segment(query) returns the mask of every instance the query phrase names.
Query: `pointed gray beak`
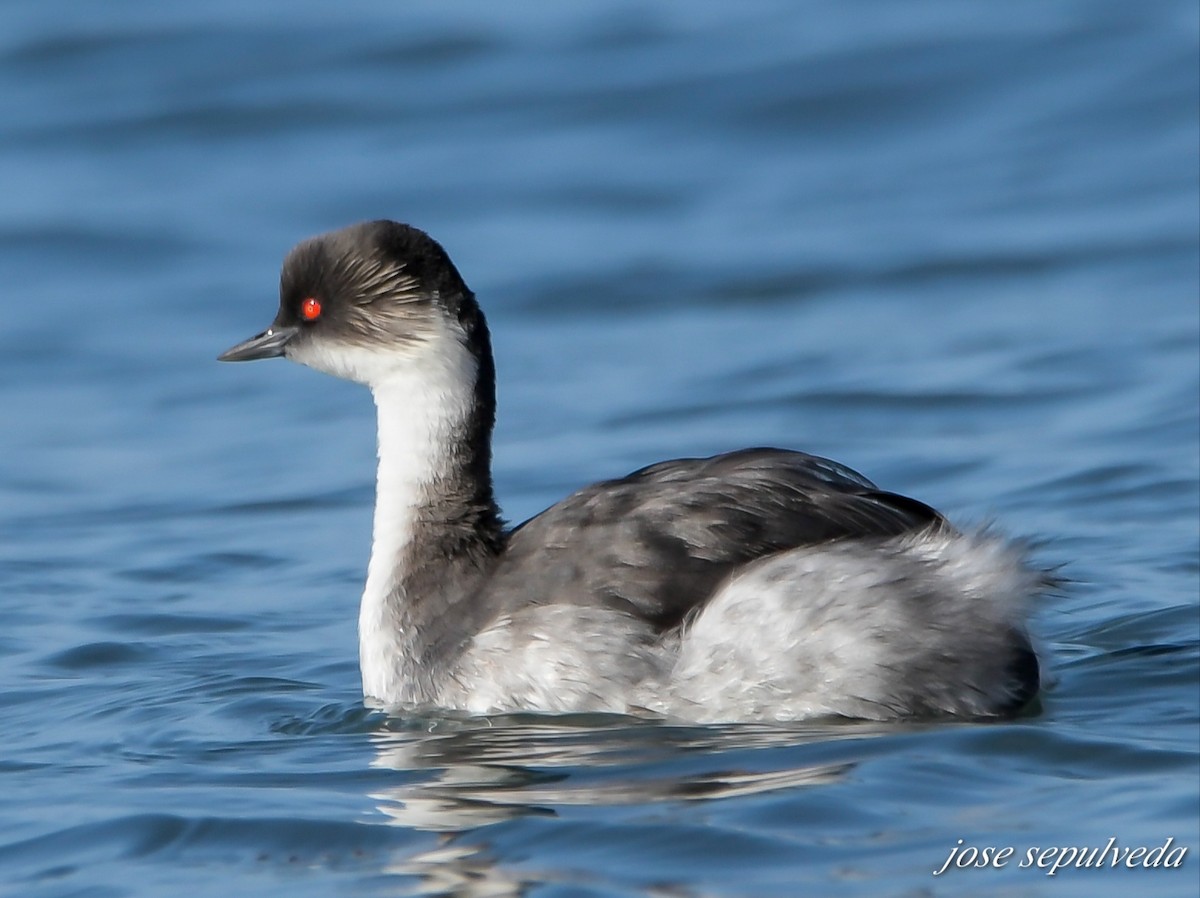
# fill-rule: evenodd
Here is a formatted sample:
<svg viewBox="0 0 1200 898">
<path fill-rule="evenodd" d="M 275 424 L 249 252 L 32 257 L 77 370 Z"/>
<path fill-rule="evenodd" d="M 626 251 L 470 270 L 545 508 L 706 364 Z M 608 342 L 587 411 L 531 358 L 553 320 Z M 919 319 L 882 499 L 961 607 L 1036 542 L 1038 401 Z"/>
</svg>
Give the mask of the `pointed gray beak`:
<svg viewBox="0 0 1200 898">
<path fill-rule="evenodd" d="M 278 357 L 283 355 L 285 346 L 298 331 L 299 327 L 280 327 L 272 326 L 265 331 L 228 349 L 217 357 L 217 361 L 245 361 Z"/>
</svg>

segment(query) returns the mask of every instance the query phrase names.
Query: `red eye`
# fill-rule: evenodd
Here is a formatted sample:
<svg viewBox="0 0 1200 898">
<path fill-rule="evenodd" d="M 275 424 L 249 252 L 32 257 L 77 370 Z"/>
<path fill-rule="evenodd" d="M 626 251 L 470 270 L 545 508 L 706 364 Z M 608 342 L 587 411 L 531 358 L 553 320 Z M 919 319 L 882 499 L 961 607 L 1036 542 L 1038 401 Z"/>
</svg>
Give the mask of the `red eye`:
<svg viewBox="0 0 1200 898">
<path fill-rule="evenodd" d="M 320 317 L 322 310 L 321 302 L 312 296 L 303 300 L 300 306 L 300 314 L 303 319 L 307 321 L 314 321 Z"/>
</svg>

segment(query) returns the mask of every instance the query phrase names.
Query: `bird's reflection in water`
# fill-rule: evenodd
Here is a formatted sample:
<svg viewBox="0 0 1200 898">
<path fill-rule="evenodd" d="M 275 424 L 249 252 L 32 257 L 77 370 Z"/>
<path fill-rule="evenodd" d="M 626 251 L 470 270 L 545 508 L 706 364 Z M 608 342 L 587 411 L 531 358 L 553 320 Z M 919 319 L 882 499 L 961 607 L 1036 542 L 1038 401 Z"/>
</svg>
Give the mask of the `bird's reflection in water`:
<svg viewBox="0 0 1200 898">
<path fill-rule="evenodd" d="M 435 848 L 396 860 L 389 872 L 422 878 L 422 893 L 473 896 L 521 895 L 530 885 L 574 881 L 565 871 L 520 871 L 495 864 L 487 837 L 462 835 L 493 824 L 529 817 L 556 818 L 568 808 L 597 808 L 714 800 L 833 782 L 877 750 L 873 736 L 897 732 L 897 725 L 828 724 L 681 726 L 626 717 L 513 715 L 491 718 L 440 716 L 387 717 L 370 736 L 376 750 L 373 767 L 398 771 L 404 781 L 369 795 L 390 824 L 444 835 Z M 691 893 L 664 885 L 662 895 L 686 895 Z"/>
</svg>

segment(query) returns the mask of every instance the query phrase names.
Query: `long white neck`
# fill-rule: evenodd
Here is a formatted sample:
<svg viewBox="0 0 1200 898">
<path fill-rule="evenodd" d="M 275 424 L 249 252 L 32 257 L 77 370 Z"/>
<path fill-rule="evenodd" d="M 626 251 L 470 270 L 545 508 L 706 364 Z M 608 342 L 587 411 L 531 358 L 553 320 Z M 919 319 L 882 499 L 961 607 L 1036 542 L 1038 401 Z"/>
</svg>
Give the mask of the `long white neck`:
<svg viewBox="0 0 1200 898">
<path fill-rule="evenodd" d="M 414 586 L 413 569 L 424 548 L 432 552 L 439 523 L 439 515 L 453 513 L 454 492 L 473 409 L 476 362 L 459 342 L 451 339 L 439 352 L 424 352 L 409 362 L 395 366 L 371 384 L 378 417 L 378 471 L 371 557 L 359 615 L 360 661 L 364 694 L 390 702 L 422 700 L 419 682 L 424 620 L 413 610 L 422 597 L 409 595 Z M 426 561 L 426 568 L 443 560 L 437 557 Z"/>
</svg>

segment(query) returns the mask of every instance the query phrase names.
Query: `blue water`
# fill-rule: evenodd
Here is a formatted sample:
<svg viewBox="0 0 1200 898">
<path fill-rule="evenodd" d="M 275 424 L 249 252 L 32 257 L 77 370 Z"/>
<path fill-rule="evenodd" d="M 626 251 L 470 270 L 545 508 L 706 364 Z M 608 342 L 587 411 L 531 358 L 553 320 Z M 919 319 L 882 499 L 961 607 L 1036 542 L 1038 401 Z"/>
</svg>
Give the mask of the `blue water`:
<svg viewBox="0 0 1200 898">
<path fill-rule="evenodd" d="M 1200 11 L 1180 2 L 869 2 L 281 3 L 46 2 L 0 6 L 0 421 L 0 893 L 17 896 L 516 895 L 539 896 L 1190 895 L 1200 863 L 1200 359 Z M 1012 723 L 686 727 L 612 718 L 390 716 L 362 707 L 356 661 L 356 608 L 369 545 L 374 409 L 363 390 L 282 362 L 221 367 L 213 356 L 272 318 L 279 261 L 299 238 L 380 215 L 417 223 L 444 243 L 489 312 L 500 371 L 495 476 L 509 519 L 522 520 L 581 484 L 663 458 L 769 443 L 832 456 L 965 522 L 987 522 L 1040 541 L 1039 558 L 1072 580 L 1034 618 L 1053 680 L 1039 706 Z M 1183 868 L 1046 870 L 1018 864 L 1031 847 L 1103 846 L 1113 836 L 1122 847 L 1186 846 Z M 1005 867 L 933 874 L 958 841 L 1016 850 Z"/>
</svg>

